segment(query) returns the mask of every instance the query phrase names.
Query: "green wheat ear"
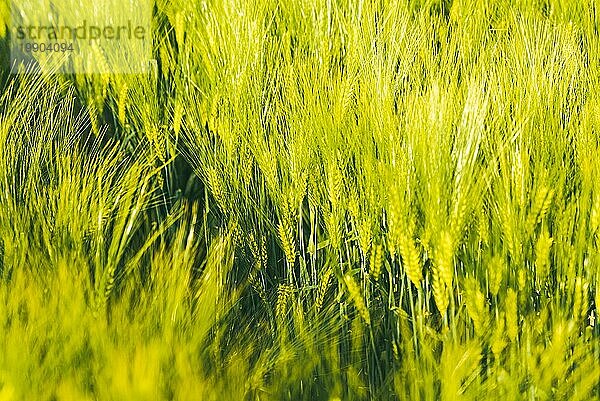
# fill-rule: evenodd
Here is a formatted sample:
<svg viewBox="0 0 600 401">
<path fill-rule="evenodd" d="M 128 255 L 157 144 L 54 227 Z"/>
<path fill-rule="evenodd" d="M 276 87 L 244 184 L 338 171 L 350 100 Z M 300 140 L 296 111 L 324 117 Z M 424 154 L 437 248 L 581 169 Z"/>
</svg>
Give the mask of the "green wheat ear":
<svg viewBox="0 0 600 401">
<path fill-rule="evenodd" d="M 383 253 L 383 246 L 379 244 L 375 244 L 372 248 L 370 258 L 370 273 L 373 278 L 373 280 L 377 282 L 379 280 L 382 270 L 384 256 Z"/>
<path fill-rule="evenodd" d="M 371 321 L 369 311 L 365 303 L 365 301 L 359 287 L 354 278 L 354 277 L 349 274 L 345 274 L 343 278 L 344 282 L 346 285 L 349 295 L 360 315 L 367 325 L 370 325 Z"/>
<path fill-rule="evenodd" d="M 4 38 L 6 36 L 7 32 L 7 28 L 9 24 L 10 18 L 10 9 L 9 9 L 7 0 L 4 0 L 0 1 L 0 38 Z"/>
</svg>

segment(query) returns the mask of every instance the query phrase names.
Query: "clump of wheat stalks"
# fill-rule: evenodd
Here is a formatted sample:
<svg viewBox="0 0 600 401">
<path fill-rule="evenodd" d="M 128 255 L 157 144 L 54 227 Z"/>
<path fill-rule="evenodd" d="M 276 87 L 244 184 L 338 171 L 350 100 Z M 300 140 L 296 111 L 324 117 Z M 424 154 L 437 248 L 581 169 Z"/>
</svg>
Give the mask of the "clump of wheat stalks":
<svg viewBox="0 0 600 401">
<path fill-rule="evenodd" d="M 533 2 L 500 0 L 409 1 L 399 4 L 372 1 L 156 0 L 153 28 L 157 68 L 146 75 L 6 76 L 0 101 L 0 328 L 0 400 L 145 399 L 270 400 L 423 399 L 427 400 L 532 399 L 596 400 L 600 398 L 599 258 L 600 196 L 597 134 L 600 130 L 598 6 L 591 0 Z M 7 6 L 0 0 L 0 39 Z M 105 64 L 110 56 L 96 48 L 98 64 Z"/>
</svg>

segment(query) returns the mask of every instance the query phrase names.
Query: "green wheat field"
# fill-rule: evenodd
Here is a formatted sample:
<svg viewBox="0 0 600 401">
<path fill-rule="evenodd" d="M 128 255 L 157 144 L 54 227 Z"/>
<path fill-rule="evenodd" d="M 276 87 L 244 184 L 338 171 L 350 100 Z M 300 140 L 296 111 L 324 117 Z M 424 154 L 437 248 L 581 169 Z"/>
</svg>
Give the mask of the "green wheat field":
<svg viewBox="0 0 600 401">
<path fill-rule="evenodd" d="M 600 400 L 600 25 L 600 2 L 585 0 L 155 0 L 152 19 L 152 69 L 140 74 L 58 74 L 44 68 L 40 74 L 13 74 L 10 68 L 9 1 L 0 2 L 0 401 L 127 400 L 310 400 L 444 400 Z M 111 56 L 98 53 L 93 60 L 101 66 Z"/>
</svg>

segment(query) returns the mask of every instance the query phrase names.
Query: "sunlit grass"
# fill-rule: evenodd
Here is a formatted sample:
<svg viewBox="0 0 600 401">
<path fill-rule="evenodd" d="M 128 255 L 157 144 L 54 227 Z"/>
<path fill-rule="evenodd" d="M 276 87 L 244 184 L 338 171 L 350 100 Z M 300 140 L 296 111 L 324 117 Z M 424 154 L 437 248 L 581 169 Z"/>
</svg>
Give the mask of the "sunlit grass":
<svg viewBox="0 0 600 401">
<path fill-rule="evenodd" d="M 0 75 L 4 82 L 0 111 L 0 400 L 156 399 L 255 400 L 416 400 L 591 400 L 600 398 L 600 331 L 597 320 L 600 297 L 600 200 L 598 144 L 600 129 L 600 13 L 593 1 L 413 1 L 402 4 L 374 1 L 171 1 L 156 1 L 154 28 L 156 68 L 144 75 Z"/>
</svg>

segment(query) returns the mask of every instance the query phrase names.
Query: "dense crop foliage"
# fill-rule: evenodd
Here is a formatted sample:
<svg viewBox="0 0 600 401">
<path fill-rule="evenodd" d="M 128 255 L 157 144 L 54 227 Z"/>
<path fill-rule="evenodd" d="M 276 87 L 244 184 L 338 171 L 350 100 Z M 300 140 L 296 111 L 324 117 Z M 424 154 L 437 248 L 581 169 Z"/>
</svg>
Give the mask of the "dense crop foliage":
<svg viewBox="0 0 600 401">
<path fill-rule="evenodd" d="M 0 400 L 482 400 L 600 400 L 600 330 L 596 321 L 600 301 L 600 7 L 592 0 L 416 0 L 399 3 L 375 0 L 157 0 L 154 10 L 154 70 L 141 75 L 10 75 L 5 67 L 0 73 L 0 330 Z M 7 3 L 0 0 L 0 61 L 8 66 Z"/>
</svg>

